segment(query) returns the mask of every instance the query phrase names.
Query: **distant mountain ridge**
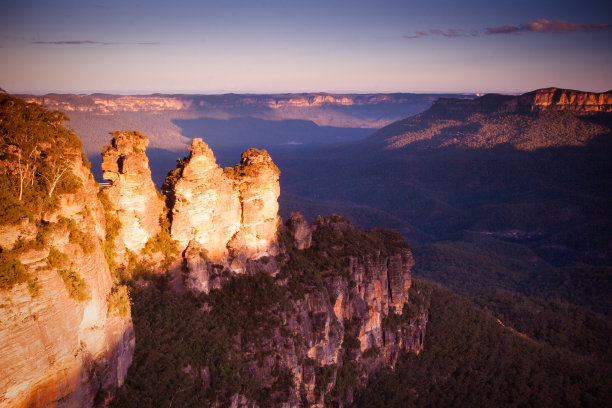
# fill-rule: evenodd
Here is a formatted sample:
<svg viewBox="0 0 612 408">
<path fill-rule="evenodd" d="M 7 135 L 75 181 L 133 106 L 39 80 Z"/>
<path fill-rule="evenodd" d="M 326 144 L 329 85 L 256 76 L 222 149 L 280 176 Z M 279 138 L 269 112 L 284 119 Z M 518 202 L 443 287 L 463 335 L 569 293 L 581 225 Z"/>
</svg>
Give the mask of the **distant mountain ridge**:
<svg viewBox="0 0 612 408">
<path fill-rule="evenodd" d="M 412 94 L 404 93 L 382 94 L 339 94 L 317 93 L 280 94 L 170 95 L 163 94 L 141 95 L 114 95 L 97 93 L 90 95 L 78 94 L 19 95 L 26 101 L 40 103 L 48 109 L 62 111 L 71 119 L 66 125 L 79 135 L 84 145 L 84 151 L 97 169 L 100 151 L 110 140 L 110 133 L 118 130 L 129 131 L 136 129 L 149 136 L 152 150 L 170 158 L 170 166 L 156 167 L 164 170 L 162 175 L 172 167 L 176 158 L 175 152 L 185 155 L 192 138 L 202 138 L 223 158 L 234 157 L 251 146 L 270 149 L 299 145 L 329 144 L 362 139 L 375 130 L 401 119 L 425 111 L 439 97 L 473 98 L 473 95 L 442 94 Z M 154 175 L 154 180 L 160 183 L 160 175 Z M 99 178 L 100 174 L 93 172 Z"/>
<path fill-rule="evenodd" d="M 431 103 L 442 95 L 428 94 L 395 93 L 353 94 L 307 93 L 263 94 L 224 94 L 214 95 L 162 94 L 140 95 L 118 95 L 97 93 L 89 95 L 81 94 L 58 94 L 53 93 L 44 95 L 18 95 L 28 102 L 37 102 L 50 109 L 60 110 L 66 112 L 87 112 L 107 114 L 122 112 L 179 111 L 199 111 L 213 109 L 265 108 L 275 110 L 289 108 L 346 107 L 381 105 L 397 105 Z M 360 127 L 375 127 L 361 122 Z"/>
<path fill-rule="evenodd" d="M 502 144 L 508 144 L 517 149 L 531 151 L 539 148 L 557 146 L 581 146 L 597 137 L 610 132 L 610 114 L 612 110 L 612 91 L 601 93 L 595 93 L 553 88 L 546 88 L 515 96 L 509 95 L 490 94 L 471 100 L 440 98 L 425 112 L 399 121 L 384 127 L 370 137 L 369 141 L 382 143 L 386 149 L 397 149 L 410 145 L 417 148 L 439 148 L 453 146 L 469 148 L 489 148 Z"/>
<path fill-rule="evenodd" d="M 583 113 L 602 112 L 612 112 L 612 90 L 605 92 L 597 93 L 551 87 L 536 90 L 520 95 L 487 94 L 481 97 L 469 100 L 443 97 L 434 102 L 432 109 L 439 112 L 456 113 L 497 113 L 501 112 L 520 113 L 539 112 L 553 110 L 566 110 Z"/>
</svg>

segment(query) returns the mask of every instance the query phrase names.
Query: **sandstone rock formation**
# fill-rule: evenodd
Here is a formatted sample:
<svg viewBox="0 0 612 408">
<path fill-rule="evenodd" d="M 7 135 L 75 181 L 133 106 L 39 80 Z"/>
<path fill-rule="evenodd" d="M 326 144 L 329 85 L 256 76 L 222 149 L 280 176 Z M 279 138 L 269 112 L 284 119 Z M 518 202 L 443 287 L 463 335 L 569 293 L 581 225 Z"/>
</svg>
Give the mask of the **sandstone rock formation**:
<svg viewBox="0 0 612 408">
<path fill-rule="evenodd" d="M 43 215 L 44 229 L 39 229 L 39 235 L 51 234 L 43 242 L 14 253 L 26 267 L 33 281 L 16 285 L 8 291 L 0 290 L 0 375 L 0 407 L 7 407 L 92 407 L 96 396 L 99 402 L 108 401 L 124 382 L 134 349 L 134 333 L 130 314 L 121 314 L 108 306 L 114 284 L 101 246 L 105 231 L 104 211 L 97 197 L 97 188 L 89 171 L 79 160 L 71 165 L 72 173 L 83 182 L 74 193 L 60 195 L 58 207 Z M 77 296 L 71 291 L 76 289 L 83 290 Z"/>
<path fill-rule="evenodd" d="M 111 186 L 105 190 L 112 204 L 121 223 L 121 227 L 115 242 L 115 249 L 118 254 L 124 253 L 126 249 L 136 252 L 142 249 L 148 240 L 160 232 L 160 220 L 164 206 L 163 200 L 159 197 L 151 179 L 151 175 L 145 150 L 148 144 L 148 138 L 137 132 L 115 132 L 110 145 L 105 146 L 102 155 L 103 159 L 102 163 L 103 177 L 111 182 Z"/>
<path fill-rule="evenodd" d="M 238 190 L 234 188 L 234 182 L 217 164 L 212 150 L 200 139 L 194 139 L 190 148 L 191 153 L 187 161 L 177 169 L 176 180 L 172 186 L 172 191 L 167 191 L 172 197 L 173 202 L 171 206 L 172 216 L 171 234 L 173 239 L 177 240 L 181 251 L 186 248 L 188 243 L 193 240 L 201 245 L 207 252 L 210 259 L 219 260 L 227 256 L 227 244 L 241 226 L 241 206 Z M 167 179 L 166 185 L 170 184 Z"/>
<path fill-rule="evenodd" d="M 311 229 L 313 234 L 312 248 L 298 250 L 298 242 L 292 241 L 290 231 L 285 232 L 290 239 L 281 246 L 281 262 L 305 265 L 311 260 L 328 258 L 329 262 L 321 262 L 332 269 L 320 271 L 323 279 L 319 286 L 314 287 L 309 284 L 310 280 L 300 274 L 309 274 L 298 269 L 283 272 L 289 282 L 291 305 L 280 312 L 283 328 L 277 328 L 256 343 L 258 348 L 252 352 L 265 356 L 262 361 L 250 360 L 244 349 L 251 350 L 249 345 L 241 344 L 249 372 L 266 386 L 273 384 L 278 372 L 290 371 L 292 380 L 285 405 L 279 404 L 273 406 L 307 407 L 345 406 L 350 404 L 356 389 L 366 385 L 370 374 L 384 366 L 394 367 L 401 349 L 418 353 L 422 350 L 427 320 L 427 306 L 418 290 L 411 290 L 411 268 L 414 263 L 410 250 L 397 235 L 389 235 L 385 232 L 367 232 L 355 230 L 349 220 L 339 216 L 319 217 L 309 226 L 303 226 L 303 216 L 295 213 L 286 225 L 301 225 L 301 229 Z M 241 406 L 257 406 L 254 402 L 240 395 Z M 295 288 L 301 286 L 306 293 L 296 297 Z M 345 266 L 334 270 L 332 265 L 337 262 Z M 368 245 L 374 242 L 381 245 L 380 250 Z"/>
<path fill-rule="evenodd" d="M 202 246 L 211 260 L 229 265 L 233 263 L 232 269 L 237 272 L 244 272 L 246 267 L 245 263 L 247 258 L 258 258 L 276 253 L 276 230 L 279 223 L 278 210 L 278 197 L 280 192 L 278 182 L 279 172 L 266 152 L 251 149 L 243 154 L 241 163 L 234 168 L 223 171 L 217 164 L 213 153 L 201 139 L 194 139 L 190 148 L 191 152 L 189 158 L 179 164 L 178 168 L 169 174 L 164 185 L 164 191 L 170 198 L 170 205 L 172 212 L 172 221 L 171 230 L 172 238 L 178 241 L 180 250 L 184 250 L 189 242 L 193 240 Z"/>
<path fill-rule="evenodd" d="M 246 258 L 258 259 L 262 256 L 276 254 L 275 240 L 277 229 L 280 224 L 280 218 L 278 214 L 278 198 L 280 194 L 279 178 L 280 172 L 267 153 L 256 149 L 250 149 L 242 154 L 240 165 L 235 166 L 231 174 L 235 188 L 239 193 L 239 198 L 242 210 L 241 215 L 241 225 L 239 230 L 228 244 L 231 252 L 234 256 L 242 255 Z"/>
</svg>

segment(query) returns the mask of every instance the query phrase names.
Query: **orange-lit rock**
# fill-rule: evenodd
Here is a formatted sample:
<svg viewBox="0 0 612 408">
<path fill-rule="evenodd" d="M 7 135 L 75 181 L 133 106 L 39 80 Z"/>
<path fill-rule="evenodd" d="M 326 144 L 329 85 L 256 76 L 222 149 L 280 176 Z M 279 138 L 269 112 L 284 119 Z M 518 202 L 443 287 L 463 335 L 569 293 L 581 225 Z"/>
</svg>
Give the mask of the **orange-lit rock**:
<svg viewBox="0 0 612 408">
<path fill-rule="evenodd" d="M 152 180 L 145 149 L 148 145 L 148 138 L 136 132 L 115 132 L 111 144 L 106 146 L 103 151 L 102 169 L 104 178 L 111 181 L 112 185 L 105 190 L 112 204 L 121 223 L 121 228 L 115 242 L 115 249 L 120 255 L 127 249 L 134 252 L 140 251 L 148 240 L 158 234 L 160 230 L 160 225 L 159 221 L 163 211 L 164 203 L 158 195 Z"/>
<path fill-rule="evenodd" d="M 110 400 L 119 386 L 124 382 L 134 349 L 134 332 L 130 315 L 120 316 L 117 311 L 110 310 L 108 301 L 113 284 L 110 272 L 101 247 L 105 224 L 103 208 L 97 197 L 97 188 L 88 170 L 79 161 L 72 166 L 72 172 L 84 182 L 77 192 L 60 197 L 60 205 L 51 213 L 44 215 L 51 221 L 63 217 L 73 220 L 76 228 L 91 238 L 91 246 L 86 251 L 77 243 L 71 242 L 69 231 L 62 227 L 53 233 L 50 245 L 66 255 L 66 264 L 61 267 L 75 272 L 85 283 L 87 299 L 79 301 L 71 297 L 56 267 L 50 266 L 48 259 L 50 247 L 27 251 L 18 256 L 40 288 L 37 296 L 33 296 L 26 283 L 14 286 L 10 291 L 0 291 L 0 407 L 92 407 L 96 394 L 104 400 Z M 65 208 L 61 203 L 70 203 Z"/>
<path fill-rule="evenodd" d="M 241 227 L 242 208 L 239 198 L 239 191 L 235 188 L 233 179 L 226 174 L 217 164 L 212 150 L 200 139 L 194 139 L 190 147 L 191 153 L 183 167 L 178 170 L 177 178 L 170 193 L 173 197 L 171 234 L 173 239 L 178 241 L 180 250 L 184 250 L 192 239 L 205 249 L 211 259 L 220 260 L 228 255 L 227 244 Z"/>
<path fill-rule="evenodd" d="M 242 208 L 240 229 L 228 244 L 234 255 L 242 255 L 248 258 L 259 258 L 265 255 L 276 255 L 276 235 L 280 220 L 278 213 L 278 198 L 280 194 L 279 178 L 280 172 L 266 151 L 254 149 L 250 149 L 241 155 L 241 164 L 234 167 L 232 174 L 235 188 L 238 190 L 240 203 Z"/>
<path fill-rule="evenodd" d="M 194 139 L 190 148 L 192 154 L 168 177 L 163 190 L 171 197 L 172 207 L 172 223 L 171 230 L 172 238 L 178 241 L 180 250 L 184 250 L 189 242 L 193 240 L 206 250 L 208 258 L 234 266 L 234 271 L 245 271 L 247 258 L 255 258 L 276 254 L 276 233 L 280 220 L 278 216 L 278 198 L 280 191 L 278 181 L 279 171 L 265 151 L 251 149 L 243 154 L 241 163 L 232 169 L 223 170 L 217 165 L 213 152 L 201 139 Z M 233 263 L 229 258 L 241 258 Z"/>
</svg>

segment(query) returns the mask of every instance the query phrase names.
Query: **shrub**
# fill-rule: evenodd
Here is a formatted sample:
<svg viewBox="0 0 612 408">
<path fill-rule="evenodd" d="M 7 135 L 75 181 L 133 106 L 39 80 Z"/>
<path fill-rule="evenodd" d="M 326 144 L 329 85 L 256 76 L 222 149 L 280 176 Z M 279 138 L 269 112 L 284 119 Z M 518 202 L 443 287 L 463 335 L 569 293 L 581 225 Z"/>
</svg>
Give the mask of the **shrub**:
<svg viewBox="0 0 612 408">
<path fill-rule="evenodd" d="M 80 302 L 90 299 L 87 286 L 85 282 L 78 273 L 69 269 L 60 269 L 57 271 L 64 281 L 65 285 L 70 297 Z"/>
<path fill-rule="evenodd" d="M 0 289 L 5 290 L 9 290 L 13 288 L 13 286 L 26 282 L 29 277 L 26 266 L 22 264 L 19 260 L 15 258 L 10 254 L 3 252 L 0 255 Z"/>
<path fill-rule="evenodd" d="M 113 287 L 108 299 L 108 308 L 109 312 L 116 311 L 121 317 L 125 317 L 130 312 L 131 308 L 130 304 L 131 300 L 129 293 L 128 287 L 124 285 L 119 285 L 114 287 Z"/>
<path fill-rule="evenodd" d="M 333 376 L 336 370 L 336 365 L 328 365 L 326 366 L 318 367 L 317 365 L 315 368 L 315 388 L 321 391 L 325 391 L 329 383 L 333 381 Z"/>
<path fill-rule="evenodd" d="M 91 164 L 86 155 L 84 154 L 86 153 L 81 153 L 81 158 L 83 166 L 87 168 L 87 169 L 91 169 Z"/>
<path fill-rule="evenodd" d="M 116 271 L 117 265 L 114 259 L 114 243 L 115 239 L 118 234 L 121 227 L 121 222 L 113 210 L 112 204 L 105 191 L 101 190 L 98 194 L 98 198 L 103 206 L 106 226 L 103 248 L 104 255 L 112 274 Z"/>
<path fill-rule="evenodd" d="M 58 194 L 65 194 L 76 193 L 82 185 L 82 180 L 71 172 L 67 171 L 64 175 L 58 182 L 55 191 Z"/>
<path fill-rule="evenodd" d="M 364 352 L 362 356 L 365 360 L 365 358 L 378 357 L 380 354 L 380 349 L 375 345 L 373 345 Z"/>
<path fill-rule="evenodd" d="M 69 241 L 79 245 L 85 254 L 91 254 L 95 249 L 95 240 L 89 235 L 81 230 L 76 226 L 76 222 L 71 218 L 68 223 L 69 237 Z"/>
<path fill-rule="evenodd" d="M 30 293 L 32 297 L 33 298 L 38 296 L 40 290 L 40 286 L 38 283 L 37 279 L 33 278 L 28 278 L 27 282 L 27 286 Z"/>
<path fill-rule="evenodd" d="M 68 261 L 68 257 L 63 253 L 55 248 L 56 247 L 50 246 L 49 254 L 47 258 L 47 262 L 51 268 L 59 269 L 63 268 L 67 265 Z"/>
</svg>

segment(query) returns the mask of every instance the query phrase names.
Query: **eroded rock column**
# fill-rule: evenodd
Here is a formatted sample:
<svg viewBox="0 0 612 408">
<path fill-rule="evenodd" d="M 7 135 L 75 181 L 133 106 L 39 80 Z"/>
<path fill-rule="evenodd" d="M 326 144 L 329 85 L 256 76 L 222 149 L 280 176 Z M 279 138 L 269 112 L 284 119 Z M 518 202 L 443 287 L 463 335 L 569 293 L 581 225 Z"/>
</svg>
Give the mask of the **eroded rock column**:
<svg viewBox="0 0 612 408">
<path fill-rule="evenodd" d="M 136 252 L 142 249 L 148 240 L 160 232 L 160 217 L 163 211 L 164 205 L 163 200 L 158 195 L 152 180 L 148 160 L 145 151 L 149 142 L 147 137 L 137 132 L 115 132 L 110 145 L 105 146 L 102 153 L 103 159 L 102 163 L 103 177 L 112 182 L 111 186 L 105 190 L 114 208 L 121 223 L 121 227 L 115 242 L 115 249 L 120 255 L 126 249 Z"/>
</svg>

